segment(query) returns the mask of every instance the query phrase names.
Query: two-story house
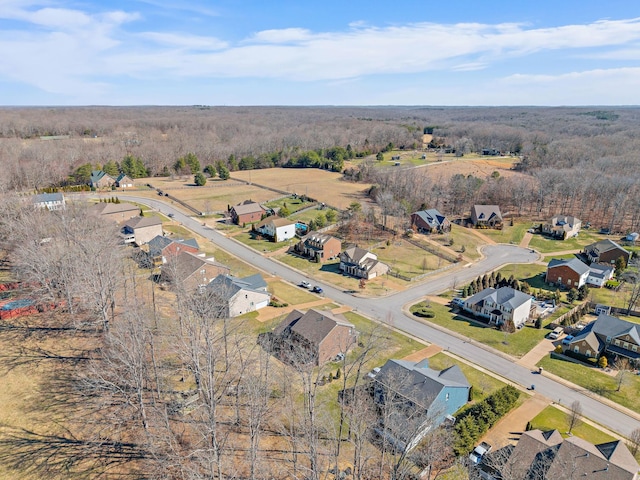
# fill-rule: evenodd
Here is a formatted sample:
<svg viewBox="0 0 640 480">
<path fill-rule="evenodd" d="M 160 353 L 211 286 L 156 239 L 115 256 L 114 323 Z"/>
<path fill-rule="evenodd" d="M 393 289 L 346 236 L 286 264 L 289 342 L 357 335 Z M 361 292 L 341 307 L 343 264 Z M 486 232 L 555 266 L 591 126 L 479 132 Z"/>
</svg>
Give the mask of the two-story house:
<svg viewBox="0 0 640 480">
<path fill-rule="evenodd" d="M 378 422 L 377 433 L 389 439 L 399 450 L 408 451 L 414 448 L 429 431 L 439 426 L 448 417 L 455 413 L 467 403 L 471 386 L 457 364 L 441 371 L 430 369 L 427 358 L 419 362 L 390 359 L 381 368 L 374 378 L 374 399 L 382 413 Z"/>
<path fill-rule="evenodd" d="M 616 260 L 621 257 L 623 258 L 626 264 L 628 264 L 630 256 L 630 252 L 615 242 L 609 239 L 605 239 L 585 247 L 584 254 L 590 263 L 602 263 L 615 264 Z"/>
<path fill-rule="evenodd" d="M 488 288 L 483 290 L 473 295 L 465 300 L 462 309 L 475 315 L 489 319 L 489 324 L 494 324 L 499 326 L 505 323 L 512 322 L 514 327 L 517 328 L 524 324 L 529 319 L 532 305 L 532 296 L 509 287 L 502 287 L 498 289 Z"/>
<path fill-rule="evenodd" d="M 451 225 L 448 219 L 436 209 L 428 209 L 420 211 L 411 214 L 411 226 L 419 232 L 422 233 L 444 233 L 451 230 Z"/>
<path fill-rule="evenodd" d="M 640 324 L 630 322 L 605 314 L 600 314 L 597 319 L 586 326 L 564 348 L 588 358 L 598 358 L 605 353 L 610 359 L 617 356 L 621 356 L 633 360 L 640 360 Z"/>
<path fill-rule="evenodd" d="M 294 238 L 296 233 L 296 222 L 288 219 L 275 216 L 269 216 L 258 223 L 254 225 L 254 230 L 270 238 L 275 242 L 282 242 Z"/>
<path fill-rule="evenodd" d="M 271 295 L 267 290 L 267 284 L 262 276 L 258 274 L 242 278 L 238 278 L 227 274 L 221 274 L 214 278 L 206 287 L 210 294 L 213 294 L 215 301 L 219 302 L 222 312 L 225 317 L 235 317 L 251 311 L 255 311 L 268 306 L 271 299 Z"/>
<path fill-rule="evenodd" d="M 588 280 L 590 270 L 588 266 L 577 258 L 569 259 L 553 259 L 548 263 L 545 281 L 550 284 L 568 288 L 579 288 L 586 284 Z"/>
<path fill-rule="evenodd" d="M 205 287 L 218 275 L 231 273 L 229 267 L 218 262 L 212 257 L 207 258 L 204 254 L 196 254 L 186 251 L 181 251 L 178 254 L 167 259 L 167 263 L 162 266 L 160 280 L 178 286 L 186 291 L 194 291 Z"/>
<path fill-rule="evenodd" d="M 471 223 L 478 228 L 501 228 L 503 221 L 499 206 L 495 205 L 474 205 L 471 210 Z"/>
<path fill-rule="evenodd" d="M 157 217 L 142 217 L 138 216 L 130 219 L 124 222 L 121 229 L 121 233 L 124 243 L 133 243 L 138 246 L 145 244 L 155 237 L 163 234 L 162 225 L 162 220 Z"/>
<path fill-rule="evenodd" d="M 245 200 L 245 201 L 232 207 L 229 212 L 233 223 L 239 225 L 257 222 L 261 220 L 263 215 L 265 215 L 266 211 L 261 205 L 251 200 Z"/>
<path fill-rule="evenodd" d="M 339 255 L 340 263 L 340 270 L 349 275 L 359 278 L 370 279 L 386 274 L 389 270 L 389 266 L 377 259 L 377 255 L 369 251 L 352 245 Z"/>
<path fill-rule="evenodd" d="M 555 238 L 564 240 L 578 235 L 581 227 L 581 220 L 573 216 L 561 215 L 556 215 L 550 219 L 550 221 L 542 225 L 542 233 L 551 236 Z"/>
<path fill-rule="evenodd" d="M 314 231 L 309 233 L 300 240 L 294 247 L 294 251 L 300 255 L 304 256 L 315 262 L 323 262 L 338 257 L 341 251 L 341 244 L 340 240 L 330 235 L 319 233 Z"/>
</svg>

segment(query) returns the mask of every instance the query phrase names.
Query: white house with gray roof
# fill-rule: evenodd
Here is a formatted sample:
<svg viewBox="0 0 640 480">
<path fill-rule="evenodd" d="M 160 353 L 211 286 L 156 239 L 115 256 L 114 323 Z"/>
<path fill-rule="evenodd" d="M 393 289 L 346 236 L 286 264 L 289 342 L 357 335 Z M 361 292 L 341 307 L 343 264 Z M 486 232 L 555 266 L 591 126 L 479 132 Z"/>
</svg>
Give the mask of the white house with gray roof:
<svg viewBox="0 0 640 480">
<path fill-rule="evenodd" d="M 63 194 L 59 192 L 54 193 L 45 193 L 34 195 L 33 202 L 34 208 L 45 208 L 48 210 L 61 210 L 65 208 L 65 200 Z"/>
<path fill-rule="evenodd" d="M 351 246 L 339 255 L 340 261 L 340 270 L 349 275 L 359 278 L 370 279 L 386 274 L 389 270 L 389 266 L 377 259 L 377 255 L 369 251 L 356 246 Z"/>
<path fill-rule="evenodd" d="M 489 324 L 501 325 L 512 321 L 515 329 L 522 325 L 529 319 L 532 306 L 532 296 L 509 287 L 496 288 L 487 288 L 473 295 L 465 300 L 462 309 L 475 315 L 489 319 Z"/>
<path fill-rule="evenodd" d="M 612 279 L 614 274 L 615 268 L 610 265 L 596 263 L 592 263 L 589 267 L 589 272 L 587 280 L 587 284 L 599 287 L 603 287 L 606 282 Z"/>
<path fill-rule="evenodd" d="M 258 274 L 242 278 L 238 278 L 227 274 L 220 274 L 208 284 L 207 289 L 215 293 L 225 311 L 223 316 L 230 317 L 235 317 L 251 311 L 255 311 L 268 306 L 271 299 L 271 295 L 267 290 L 267 285 L 262 276 Z"/>
</svg>

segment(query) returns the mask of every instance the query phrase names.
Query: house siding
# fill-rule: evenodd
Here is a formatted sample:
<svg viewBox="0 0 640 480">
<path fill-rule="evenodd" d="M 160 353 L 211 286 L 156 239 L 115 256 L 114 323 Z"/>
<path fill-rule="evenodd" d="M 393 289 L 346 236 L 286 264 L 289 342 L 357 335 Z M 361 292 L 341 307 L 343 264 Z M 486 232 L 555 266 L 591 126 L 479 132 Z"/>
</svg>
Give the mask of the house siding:
<svg viewBox="0 0 640 480">
<path fill-rule="evenodd" d="M 557 285 L 564 286 L 571 288 L 578 288 L 586 283 L 588 276 L 588 272 L 583 275 L 579 275 L 576 271 L 565 265 L 561 265 L 547 269 L 546 282 Z"/>
<path fill-rule="evenodd" d="M 338 353 L 345 352 L 352 346 L 356 339 L 355 335 L 355 331 L 352 327 L 348 327 L 343 325 L 336 325 L 331 331 L 320 343 L 318 347 L 317 356 L 318 364 L 322 364 L 334 358 Z"/>
</svg>

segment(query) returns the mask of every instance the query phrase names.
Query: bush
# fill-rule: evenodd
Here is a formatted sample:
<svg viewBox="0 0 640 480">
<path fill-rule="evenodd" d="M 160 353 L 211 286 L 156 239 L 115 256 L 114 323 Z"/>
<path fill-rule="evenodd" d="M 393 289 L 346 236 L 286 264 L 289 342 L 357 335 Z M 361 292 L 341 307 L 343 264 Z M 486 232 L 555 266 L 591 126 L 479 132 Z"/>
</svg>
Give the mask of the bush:
<svg viewBox="0 0 640 480">
<path fill-rule="evenodd" d="M 608 366 L 608 362 L 607 357 L 603 356 L 601 356 L 598 361 L 598 365 L 599 367 L 604 369 L 605 368 Z"/>
<path fill-rule="evenodd" d="M 434 318 L 436 313 L 432 310 L 425 307 L 422 307 L 413 312 L 415 316 L 421 317 L 424 318 Z"/>
</svg>

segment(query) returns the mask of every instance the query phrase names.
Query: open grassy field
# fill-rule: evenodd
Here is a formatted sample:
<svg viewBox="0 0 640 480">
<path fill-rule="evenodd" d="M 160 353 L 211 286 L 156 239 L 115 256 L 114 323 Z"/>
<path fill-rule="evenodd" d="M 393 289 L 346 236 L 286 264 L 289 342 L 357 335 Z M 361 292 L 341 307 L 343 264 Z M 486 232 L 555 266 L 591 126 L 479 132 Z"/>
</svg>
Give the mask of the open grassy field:
<svg viewBox="0 0 640 480">
<path fill-rule="evenodd" d="M 531 424 L 534 429 L 539 429 L 544 431 L 555 429 L 559 431 L 564 438 L 568 437 L 568 418 L 566 413 L 553 406 L 548 406 L 535 417 L 531 420 Z M 605 443 L 616 439 L 596 428 L 584 422 L 572 429 L 572 434 L 594 444 Z"/>
<path fill-rule="evenodd" d="M 581 230 L 578 236 L 565 240 L 558 240 L 536 233 L 531 240 L 529 244 L 530 247 L 542 253 L 548 253 L 558 251 L 581 250 L 587 245 L 594 243 L 606 238 L 608 237 L 588 230 Z"/>
<path fill-rule="evenodd" d="M 450 246 L 458 252 L 463 245 L 465 250 L 463 254 L 466 257 L 473 260 L 478 260 L 481 256 L 480 251 L 479 253 L 478 248 L 486 243 L 482 240 L 469 229 L 452 223 L 452 228 L 450 233 L 451 237 L 454 241 L 454 245 Z M 437 237 L 433 238 L 438 241 Z"/>
<path fill-rule="evenodd" d="M 388 245 L 384 244 L 370 250 L 377 255 L 379 260 L 385 263 L 391 267 L 393 271 L 408 277 L 414 277 L 430 271 L 450 265 L 449 262 L 418 247 L 404 240 L 398 240 Z"/>
<path fill-rule="evenodd" d="M 635 375 L 631 372 L 626 372 L 621 389 L 617 391 L 617 381 L 616 377 L 610 375 L 597 368 L 589 367 L 583 365 L 560 359 L 554 359 L 549 356 L 545 356 L 538 364 L 548 371 L 586 389 L 604 396 L 617 403 L 637 412 L 640 412 L 640 375 Z"/>
<path fill-rule="evenodd" d="M 342 180 L 342 174 L 313 168 L 305 169 L 294 169 L 273 168 L 258 170 L 232 172 L 232 177 L 262 185 L 266 185 L 273 188 L 300 195 L 304 195 L 340 209 L 346 209 L 353 201 L 362 202 L 367 201 L 364 193 L 371 185 L 365 184 L 346 182 Z M 275 198 L 277 194 L 270 192 L 270 198 Z"/>
<path fill-rule="evenodd" d="M 509 220 L 505 220 L 503 230 L 487 229 L 483 229 L 479 231 L 493 240 L 497 243 L 516 244 L 516 245 L 520 243 L 527 229 L 531 228 L 530 224 L 526 223 L 514 223 L 514 226 L 509 225 Z"/>
</svg>

